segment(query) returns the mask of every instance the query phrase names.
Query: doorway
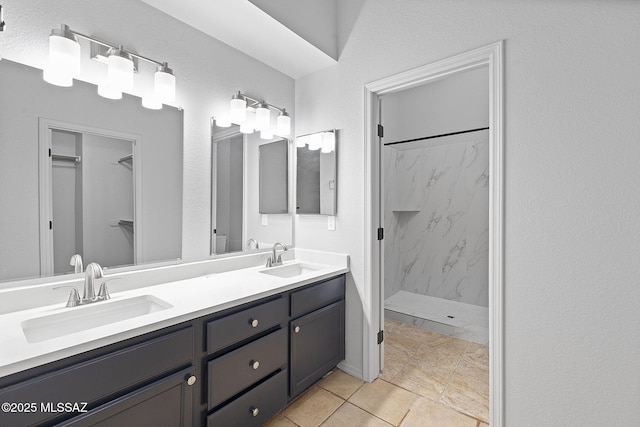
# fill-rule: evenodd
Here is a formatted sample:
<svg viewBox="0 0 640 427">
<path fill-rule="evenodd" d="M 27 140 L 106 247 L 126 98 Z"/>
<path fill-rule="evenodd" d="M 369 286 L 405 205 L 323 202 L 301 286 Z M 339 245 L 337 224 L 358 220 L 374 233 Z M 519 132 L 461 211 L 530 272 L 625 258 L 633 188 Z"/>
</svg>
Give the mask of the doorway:
<svg viewBox="0 0 640 427">
<path fill-rule="evenodd" d="M 142 204 L 140 150 L 140 136 L 41 118 L 39 143 L 40 159 L 40 252 L 40 275 L 64 274 L 75 271 L 69 261 L 74 254 L 80 255 L 86 264 L 96 262 L 105 267 L 133 265 L 141 259 L 141 216 Z"/>
<path fill-rule="evenodd" d="M 372 285 L 365 296 L 364 319 L 365 331 L 363 339 L 364 354 L 363 367 L 365 380 L 370 381 L 377 377 L 383 364 L 384 345 L 383 336 L 384 307 L 384 224 L 382 183 L 383 169 L 381 150 L 383 128 L 379 126 L 381 113 L 379 100 L 382 96 L 415 87 L 466 71 L 488 66 L 489 94 L 489 128 L 488 132 L 489 182 L 488 283 L 490 398 L 490 418 L 492 426 L 502 426 L 502 393 L 503 383 L 502 360 L 502 342 L 503 230 L 503 150 L 502 117 L 502 60 L 503 42 L 498 42 L 432 64 L 365 85 L 365 165 L 366 169 L 365 186 L 366 226 L 368 231 L 365 235 L 365 282 Z"/>
</svg>

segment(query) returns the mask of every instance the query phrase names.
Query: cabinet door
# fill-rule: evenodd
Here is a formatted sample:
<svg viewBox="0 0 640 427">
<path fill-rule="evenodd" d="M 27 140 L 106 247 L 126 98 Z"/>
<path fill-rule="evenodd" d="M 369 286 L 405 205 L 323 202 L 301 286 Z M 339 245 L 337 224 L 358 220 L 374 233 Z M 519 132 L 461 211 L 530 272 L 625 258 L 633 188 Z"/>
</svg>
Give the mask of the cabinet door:
<svg viewBox="0 0 640 427">
<path fill-rule="evenodd" d="M 344 341 L 344 301 L 342 300 L 290 322 L 291 355 L 290 366 L 290 398 L 295 397 L 315 382 L 344 359 L 345 346 Z"/>
<path fill-rule="evenodd" d="M 192 425 L 193 402 L 194 388 L 188 379 L 192 377 L 194 369 L 190 367 L 140 389 L 105 404 L 87 413 L 58 425 L 75 427 L 84 426 L 117 427 L 127 426 L 146 427 L 186 427 Z"/>
</svg>

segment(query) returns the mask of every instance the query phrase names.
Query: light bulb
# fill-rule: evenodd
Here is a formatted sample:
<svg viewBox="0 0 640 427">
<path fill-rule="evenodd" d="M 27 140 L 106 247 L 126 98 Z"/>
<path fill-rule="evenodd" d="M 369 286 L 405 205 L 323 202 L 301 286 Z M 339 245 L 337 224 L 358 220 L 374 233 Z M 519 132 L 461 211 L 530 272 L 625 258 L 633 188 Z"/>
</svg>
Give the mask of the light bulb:
<svg viewBox="0 0 640 427">
<path fill-rule="evenodd" d="M 165 62 L 162 66 L 158 66 L 154 76 L 154 80 L 155 94 L 158 100 L 163 103 L 172 103 L 175 101 L 176 89 L 176 80 L 172 70 L 168 68 L 168 64 Z"/>
<path fill-rule="evenodd" d="M 55 85 L 67 87 L 73 85 L 72 78 L 80 75 L 81 50 L 77 38 L 71 31 L 68 26 L 64 25 L 59 29 L 52 30 L 49 39 L 49 62 L 43 75 L 44 80 Z"/>
<path fill-rule="evenodd" d="M 111 48 L 108 55 L 107 63 L 108 67 L 107 72 L 107 80 L 110 87 L 121 91 L 131 91 L 133 87 L 133 61 L 131 55 L 124 51 L 122 46 L 118 49 Z"/>
<path fill-rule="evenodd" d="M 321 148 L 323 139 L 321 134 L 320 133 L 316 133 L 309 136 L 309 150 L 317 150 Z"/>
<path fill-rule="evenodd" d="M 231 126 L 231 123 L 228 117 L 229 116 L 222 115 L 221 116 L 217 116 L 214 118 L 215 122 L 216 127 L 226 128 Z"/>
<path fill-rule="evenodd" d="M 258 104 L 256 111 L 256 118 L 255 129 L 261 131 L 269 129 L 270 125 L 270 111 L 268 105 L 263 101 Z"/>
<path fill-rule="evenodd" d="M 246 121 L 246 108 L 247 106 L 246 99 L 239 91 L 238 94 L 233 96 L 230 102 L 230 122 L 241 125 Z"/>
<path fill-rule="evenodd" d="M 98 85 L 98 89 L 97 91 L 99 95 L 105 98 L 114 100 L 118 100 L 122 98 L 122 91 L 112 88 L 108 83 L 104 82 L 104 83 Z"/>
<path fill-rule="evenodd" d="M 325 132 L 323 133 L 322 134 L 322 143 L 321 152 L 324 153 L 329 153 L 335 150 L 335 133 L 333 132 Z"/>
<path fill-rule="evenodd" d="M 273 132 L 269 129 L 264 130 L 260 131 L 260 138 L 265 140 L 269 140 L 273 138 Z"/>
<path fill-rule="evenodd" d="M 158 110 L 162 109 L 162 103 L 157 97 L 155 94 L 148 94 L 147 96 L 143 96 L 142 100 L 141 102 L 143 107 L 149 109 L 154 110 Z"/>
<path fill-rule="evenodd" d="M 288 136 L 291 131 L 291 126 L 290 117 L 283 108 L 283 110 L 277 118 L 276 124 L 277 128 L 276 133 L 281 136 Z"/>
</svg>

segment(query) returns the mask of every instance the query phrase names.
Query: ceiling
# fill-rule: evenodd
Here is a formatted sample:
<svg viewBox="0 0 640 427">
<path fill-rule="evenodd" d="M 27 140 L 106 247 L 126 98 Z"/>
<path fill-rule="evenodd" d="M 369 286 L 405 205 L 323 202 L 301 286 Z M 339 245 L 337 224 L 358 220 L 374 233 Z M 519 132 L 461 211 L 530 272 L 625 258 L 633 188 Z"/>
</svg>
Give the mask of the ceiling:
<svg viewBox="0 0 640 427">
<path fill-rule="evenodd" d="M 252 3 L 248 0 L 182 0 L 178 2 L 174 0 L 141 0 L 151 6 L 223 42 L 295 79 L 335 64 L 336 60 Z"/>
</svg>

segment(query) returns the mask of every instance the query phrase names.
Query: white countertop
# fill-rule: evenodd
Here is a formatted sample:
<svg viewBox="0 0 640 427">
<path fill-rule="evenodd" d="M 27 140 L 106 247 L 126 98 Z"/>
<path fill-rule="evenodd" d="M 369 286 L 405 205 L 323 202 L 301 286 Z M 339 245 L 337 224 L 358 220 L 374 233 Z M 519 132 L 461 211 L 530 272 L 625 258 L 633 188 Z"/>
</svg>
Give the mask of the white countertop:
<svg viewBox="0 0 640 427">
<path fill-rule="evenodd" d="M 0 314 L 0 377 L 107 345 L 271 295 L 286 291 L 349 271 L 348 255 L 292 249 L 286 258 L 296 258 L 285 261 L 284 265 L 305 264 L 315 269 L 294 277 L 284 278 L 261 273 L 266 269 L 262 261 L 267 255 L 245 257 L 245 263 L 253 263 L 253 266 L 222 271 L 218 262 L 224 263 L 225 259 L 194 263 L 198 272 L 208 269 L 215 272 L 195 277 L 158 284 L 144 285 L 144 273 L 153 274 L 158 271 L 136 271 L 141 287 L 111 293 L 110 300 L 77 307 L 66 308 L 63 302 Z M 22 327 L 22 322 L 32 319 L 73 310 L 88 310 L 92 307 L 144 295 L 150 295 L 171 305 L 166 309 L 38 342 L 28 342 Z M 51 289 L 38 285 L 38 291 L 51 293 Z M 171 266 L 163 270 L 170 274 Z M 173 267 L 185 269 L 185 265 Z M 16 288 L 15 292 L 26 291 Z"/>
</svg>

